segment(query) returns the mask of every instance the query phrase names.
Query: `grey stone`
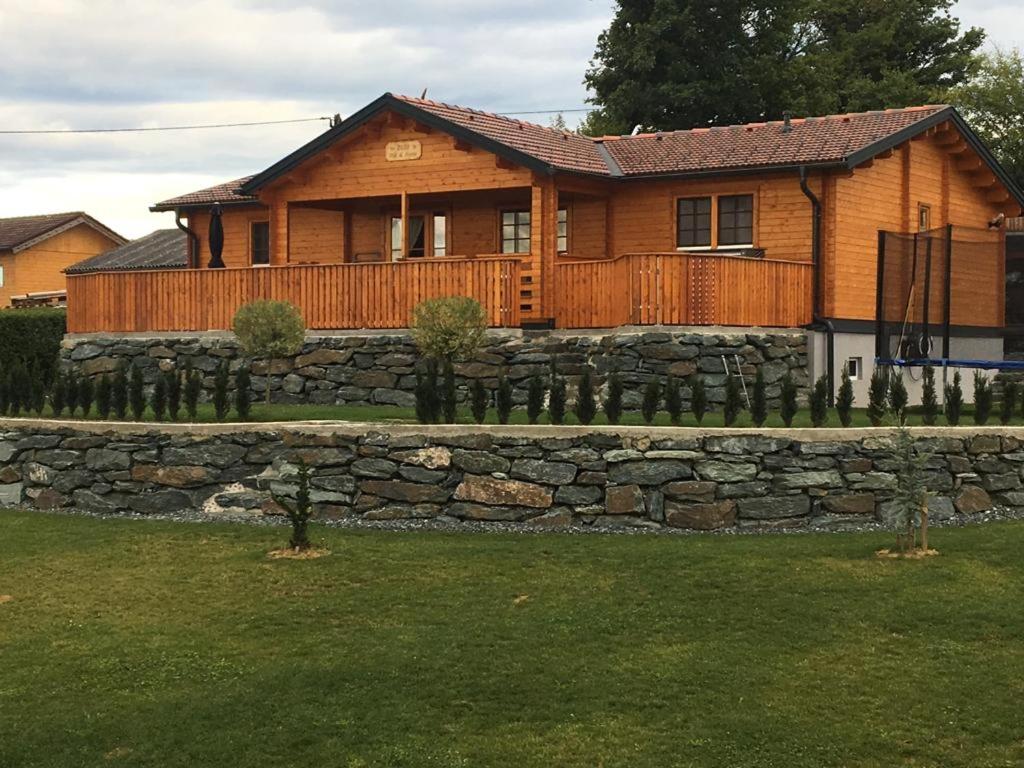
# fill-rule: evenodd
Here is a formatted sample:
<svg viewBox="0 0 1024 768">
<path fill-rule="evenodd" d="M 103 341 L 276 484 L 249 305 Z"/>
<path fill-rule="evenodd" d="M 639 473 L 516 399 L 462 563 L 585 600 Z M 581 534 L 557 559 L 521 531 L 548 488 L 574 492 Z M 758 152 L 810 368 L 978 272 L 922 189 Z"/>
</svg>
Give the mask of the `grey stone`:
<svg viewBox="0 0 1024 768">
<path fill-rule="evenodd" d="M 541 508 L 547 508 L 552 505 L 553 495 L 549 488 L 519 480 L 506 480 L 476 475 L 466 475 L 456 490 L 454 496 L 456 500 L 503 506 L 515 506 Z"/>
<path fill-rule="evenodd" d="M 643 492 L 638 485 L 626 485 L 624 486 L 611 486 L 606 489 L 606 497 L 605 510 L 607 515 L 632 515 L 644 513 L 645 509 Z"/>
<path fill-rule="evenodd" d="M 174 447 L 166 448 L 163 453 L 163 463 L 173 465 L 210 465 L 220 468 L 226 468 L 240 461 L 249 450 L 247 447 L 231 443 L 215 442 L 202 442 L 182 447 Z"/>
<path fill-rule="evenodd" d="M 402 463 L 419 466 L 429 469 L 447 468 L 451 465 L 452 453 L 448 448 L 440 446 L 433 446 L 410 450 L 399 451 L 391 455 L 391 458 Z"/>
<path fill-rule="evenodd" d="M 24 465 L 23 470 L 27 479 L 36 485 L 51 485 L 58 474 L 56 470 L 48 466 L 34 462 L 28 462 Z"/>
<path fill-rule="evenodd" d="M 472 474 L 484 474 L 496 472 L 508 472 L 511 466 L 508 459 L 483 451 L 456 449 L 451 456 L 451 462 L 457 468 Z"/>
<path fill-rule="evenodd" d="M 974 514 L 989 510 L 992 506 L 992 502 L 988 493 L 982 487 L 971 485 L 965 485 L 961 489 L 954 502 L 956 509 L 963 514 Z"/>
<path fill-rule="evenodd" d="M 705 480 L 724 483 L 730 483 L 750 481 L 756 478 L 758 471 L 757 465 L 752 463 L 738 463 L 710 460 L 697 463 L 695 467 L 698 476 Z"/>
<path fill-rule="evenodd" d="M 609 471 L 609 480 L 614 483 L 622 485 L 630 484 L 647 485 L 658 485 L 675 480 L 689 479 L 694 475 L 690 466 L 679 461 L 673 460 L 645 460 L 643 461 L 631 461 L 613 465 Z"/>
<path fill-rule="evenodd" d="M 771 496 L 759 498 L 746 498 L 738 500 L 739 516 L 743 518 L 754 519 L 767 519 L 799 517 L 810 513 L 811 506 L 809 497 L 803 494 L 794 496 Z"/>
<path fill-rule="evenodd" d="M 391 500 L 412 503 L 443 503 L 451 497 L 451 490 L 435 485 L 428 485 L 398 480 L 365 480 L 359 483 L 359 487 L 362 492 L 373 496 Z"/>
<path fill-rule="evenodd" d="M 688 503 L 671 500 L 665 500 L 665 521 L 669 526 L 702 530 L 711 530 L 728 527 L 734 524 L 736 520 L 736 502 L 731 500 L 703 503 Z"/>
<path fill-rule="evenodd" d="M 160 514 L 176 512 L 193 507 L 192 498 L 182 490 L 160 490 L 155 492 L 131 494 L 128 498 L 128 505 L 133 511 L 143 514 Z"/>
<path fill-rule="evenodd" d="M 798 472 L 797 473 L 776 475 L 773 482 L 775 489 L 785 491 L 792 490 L 802 490 L 812 488 L 838 488 L 843 486 L 842 476 L 835 470 Z"/>
<path fill-rule="evenodd" d="M 663 487 L 664 495 L 674 499 L 684 501 L 713 501 L 717 487 L 716 483 L 708 481 L 693 481 L 672 482 Z"/>
<path fill-rule="evenodd" d="M 386 459 L 378 458 L 361 458 L 354 461 L 351 466 L 351 470 L 353 474 L 360 477 L 383 478 L 388 478 L 396 473 L 398 466 L 395 462 Z"/>
<path fill-rule="evenodd" d="M 0 484 L 0 506 L 6 506 L 8 507 L 20 505 L 22 501 L 23 487 L 23 483 L 19 482 L 12 483 Z"/>
<path fill-rule="evenodd" d="M 595 486 L 566 485 L 557 489 L 554 496 L 554 502 L 558 504 L 565 504 L 573 506 L 578 506 L 597 503 L 601 499 L 603 494 L 601 489 Z"/>
<path fill-rule="evenodd" d="M 86 465 L 90 470 L 97 471 L 103 471 L 127 469 L 131 465 L 131 460 L 129 454 L 118 451 L 102 448 L 91 448 L 86 453 Z"/>
<path fill-rule="evenodd" d="M 573 481 L 577 472 L 575 464 L 531 459 L 518 459 L 511 465 L 511 477 L 555 485 L 567 485 Z"/>
</svg>

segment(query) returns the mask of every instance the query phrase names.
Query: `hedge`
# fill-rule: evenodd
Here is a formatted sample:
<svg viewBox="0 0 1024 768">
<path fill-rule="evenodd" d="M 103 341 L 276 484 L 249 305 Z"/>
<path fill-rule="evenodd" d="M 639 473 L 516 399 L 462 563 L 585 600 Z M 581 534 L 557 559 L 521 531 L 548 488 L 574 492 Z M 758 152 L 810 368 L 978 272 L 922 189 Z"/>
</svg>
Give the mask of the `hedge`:
<svg viewBox="0 0 1024 768">
<path fill-rule="evenodd" d="M 37 371 L 47 385 L 51 382 L 57 369 L 60 345 L 66 330 L 66 310 L 57 308 L 30 308 L 26 309 L 7 309 L 0 311 L 0 371 L 9 371 L 20 362 L 27 369 Z"/>
</svg>

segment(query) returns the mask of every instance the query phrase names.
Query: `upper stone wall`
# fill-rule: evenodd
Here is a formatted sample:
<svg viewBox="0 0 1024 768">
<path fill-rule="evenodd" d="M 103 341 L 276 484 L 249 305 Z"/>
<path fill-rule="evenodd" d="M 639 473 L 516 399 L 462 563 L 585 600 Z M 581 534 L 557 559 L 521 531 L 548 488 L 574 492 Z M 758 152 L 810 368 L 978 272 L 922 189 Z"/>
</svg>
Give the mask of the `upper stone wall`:
<svg viewBox="0 0 1024 768">
<path fill-rule="evenodd" d="M 758 367 L 764 370 L 771 406 L 777 406 L 781 379 L 789 371 L 803 392 L 808 386 L 807 340 L 803 331 L 725 332 L 651 330 L 594 336 L 536 332 L 491 336 L 485 349 L 473 359 L 456 366 L 458 397 L 465 400 L 471 379 L 480 379 L 493 391 L 502 368 L 513 385 L 515 403 L 525 404 L 529 377 L 549 375 L 553 361 L 559 374 L 568 378 L 571 386 L 588 365 L 601 385 L 611 371 L 618 371 L 625 386 L 624 406 L 639 410 L 643 389 L 649 380 L 671 374 L 681 379 L 698 372 L 703 375 L 711 404 L 724 403 L 725 359 L 733 372 L 738 364 L 750 383 Z M 262 396 L 269 380 L 273 401 L 282 403 L 414 405 L 416 349 L 410 336 L 384 333 L 377 335 L 309 336 L 297 357 L 253 365 L 252 389 L 257 397 Z M 62 344 L 61 357 L 65 367 L 74 366 L 89 377 L 111 372 L 124 360 L 143 366 L 146 382 L 152 384 L 157 370 L 189 357 L 205 375 L 204 388 L 212 392 L 214 371 L 223 358 L 231 361 L 233 371 L 240 364 L 241 352 L 233 335 L 206 335 L 198 336 L 131 337 L 69 336 Z"/>
</svg>

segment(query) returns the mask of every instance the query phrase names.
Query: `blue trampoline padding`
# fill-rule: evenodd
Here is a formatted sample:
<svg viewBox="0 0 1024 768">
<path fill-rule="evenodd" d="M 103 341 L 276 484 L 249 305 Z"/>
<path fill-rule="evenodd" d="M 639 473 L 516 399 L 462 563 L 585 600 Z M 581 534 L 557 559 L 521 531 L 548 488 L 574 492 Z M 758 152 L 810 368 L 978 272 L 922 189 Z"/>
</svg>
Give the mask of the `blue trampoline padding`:
<svg viewBox="0 0 1024 768">
<path fill-rule="evenodd" d="M 957 359 L 882 359 L 876 358 L 876 365 L 887 365 L 901 367 L 916 367 L 931 366 L 937 368 L 947 367 L 956 368 L 978 369 L 1012 371 L 1024 371 L 1024 360 L 1001 360 Z"/>
</svg>

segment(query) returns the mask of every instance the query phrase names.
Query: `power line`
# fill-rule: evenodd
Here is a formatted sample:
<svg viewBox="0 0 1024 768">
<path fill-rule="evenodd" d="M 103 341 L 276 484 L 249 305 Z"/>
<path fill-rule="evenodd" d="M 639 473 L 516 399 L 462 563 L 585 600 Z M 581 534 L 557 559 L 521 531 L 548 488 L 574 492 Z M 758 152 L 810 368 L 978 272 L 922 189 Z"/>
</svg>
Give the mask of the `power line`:
<svg viewBox="0 0 1024 768">
<path fill-rule="evenodd" d="M 589 107 L 585 108 L 554 109 L 546 110 L 532 110 L 513 112 L 502 112 L 494 113 L 503 116 L 517 115 L 540 114 L 567 113 L 589 112 L 595 111 L 598 107 Z"/>
<path fill-rule="evenodd" d="M 274 125 L 320 121 L 330 121 L 331 117 L 313 117 L 309 118 L 251 122 L 189 125 L 154 127 L 91 128 L 85 129 L 41 129 L 7 130 L 0 129 L 0 134 L 7 135 L 39 135 L 116 133 L 177 131 L 213 129 Z"/>
</svg>

